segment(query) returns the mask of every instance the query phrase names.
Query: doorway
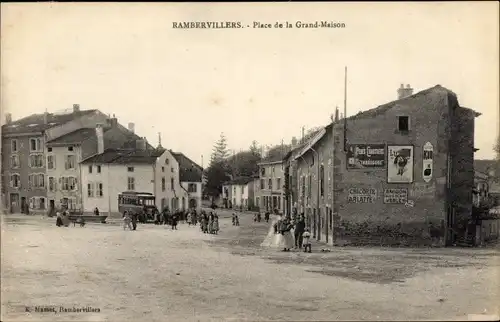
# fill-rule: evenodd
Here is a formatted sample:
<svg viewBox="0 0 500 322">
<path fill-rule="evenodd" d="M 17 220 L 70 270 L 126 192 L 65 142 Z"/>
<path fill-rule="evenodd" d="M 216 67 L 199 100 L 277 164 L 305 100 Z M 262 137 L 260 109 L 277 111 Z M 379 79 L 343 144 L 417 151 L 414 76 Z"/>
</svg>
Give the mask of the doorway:
<svg viewBox="0 0 500 322">
<path fill-rule="evenodd" d="M 10 212 L 13 213 L 19 213 L 21 209 L 20 210 L 19 194 L 17 193 L 11 193 L 10 196 Z"/>
<path fill-rule="evenodd" d="M 21 197 L 21 203 L 20 207 L 21 213 L 26 214 L 30 213 L 29 212 L 29 208 L 28 205 L 26 201 L 26 197 Z"/>
</svg>

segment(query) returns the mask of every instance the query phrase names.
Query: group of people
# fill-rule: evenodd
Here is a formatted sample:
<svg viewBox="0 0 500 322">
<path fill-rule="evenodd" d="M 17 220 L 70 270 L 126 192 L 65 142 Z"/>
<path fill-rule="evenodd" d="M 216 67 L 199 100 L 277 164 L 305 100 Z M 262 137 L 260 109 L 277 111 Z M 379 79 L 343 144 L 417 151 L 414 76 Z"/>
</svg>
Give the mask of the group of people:
<svg viewBox="0 0 500 322">
<path fill-rule="evenodd" d="M 254 215 L 254 222 L 261 222 L 261 213 L 259 212 Z M 266 212 L 265 212 L 264 216 L 266 223 L 268 223 L 270 219 L 270 212 L 268 211 Z"/>
<path fill-rule="evenodd" d="M 289 251 L 293 248 L 298 249 L 302 249 L 306 252 L 311 252 L 311 243 L 309 230 L 306 226 L 304 213 L 299 216 L 294 216 L 294 220 L 289 216 L 285 216 L 282 214 L 277 214 L 272 222 L 267 236 L 261 245 L 265 247 L 281 248 L 284 251 Z"/>
<path fill-rule="evenodd" d="M 203 233 L 214 234 L 218 234 L 219 230 L 219 218 L 217 214 L 212 212 L 211 211 L 209 215 L 204 211 L 202 211 L 200 221 L 200 229 Z"/>
</svg>

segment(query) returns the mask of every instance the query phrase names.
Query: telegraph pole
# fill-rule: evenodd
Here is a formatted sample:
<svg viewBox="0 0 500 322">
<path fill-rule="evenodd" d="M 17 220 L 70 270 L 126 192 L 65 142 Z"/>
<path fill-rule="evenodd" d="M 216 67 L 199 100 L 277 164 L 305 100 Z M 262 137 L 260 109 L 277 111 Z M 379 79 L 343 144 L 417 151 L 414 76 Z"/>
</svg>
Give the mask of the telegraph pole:
<svg viewBox="0 0 500 322">
<path fill-rule="evenodd" d="M 345 68 L 344 91 L 344 151 L 347 152 L 347 65 Z"/>
</svg>

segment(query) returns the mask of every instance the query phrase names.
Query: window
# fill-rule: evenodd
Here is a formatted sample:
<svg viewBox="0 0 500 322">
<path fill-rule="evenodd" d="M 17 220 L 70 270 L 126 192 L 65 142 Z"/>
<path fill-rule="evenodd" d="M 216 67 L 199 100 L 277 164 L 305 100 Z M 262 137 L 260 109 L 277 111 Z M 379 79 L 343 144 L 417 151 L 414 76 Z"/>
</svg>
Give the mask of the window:
<svg viewBox="0 0 500 322">
<path fill-rule="evenodd" d="M 265 181 L 266 180 L 262 179 L 260 181 L 260 189 L 265 189 Z"/>
<path fill-rule="evenodd" d="M 314 156 L 313 154 L 311 157 L 311 162 L 310 167 L 314 166 L 315 161 Z"/>
<path fill-rule="evenodd" d="M 46 201 L 44 197 L 31 197 L 29 200 L 29 208 L 31 209 L 35 209 L 44 210 L 46 206 Z"/>
<path fill-rule="evenodd" d="M 60 178 L 61 190 L 70 191 L 78 190 L 77 187 L 77 178 L 75 177 L 62 177 Z"/>
<path fill-rule="evenodd" d="M 320 182 L 320 195 L 323 196 L 324 196 L 324 186 L 325 182 L 324 177 L 325 176 L 324 167 L 322 164 L 320 167 L 320 172 L 319 176 Z"/>
<path fill-rule="evenodd" d="M 66 170 L 71 169 L 75 169 L 75 163 L 76 159 L 75 155 L 67 155 L 65 161 L 65 168 Z"/>
<path fill-rule="evenodd" d="M 174 168 L 172 166 L 171 168 L 171 172 L 173 173 L 174 172 Z"/>
<path fill-rule="evenodd" d="M 169 160 L 167 157 L 165 160 L 165 164 L 168 165 L 169 165 Z"/>
<path fill-rule="evenodd" d="M 134 172 L 134 167 L 128 167 L 127 170 L 129 172 Z"/>
<path fill-rule="evenodd" d="M 271 190 L 273 189 L 272 184 L 273 184 L 272 179 L 268 179 L 268 189 Z"/>
<path fill-rule="evenodd" d="M 44 156 L 41 154 L 33 154 L 29 156 L 30 160 L 30 167 L 33 168 L 40 168 L 44 167 L 43 160 L 44 160 Z"/>
<path fill-rule="evenodd" d="M 305 191 L 306 187 L 305 182 L 305 176 L 302 176 L 301 179 L 301 198 L 304 199 L 305 199 Z"/>
<path fill-rule="evenodd" d="M 308 177 L 308 198 L 311 198 L 312 194 L 312 177 L 310 174 Z"/>
<path fill-rule="evenodd" d="M 262 167 L 261 170 L 261 176 L 265 176 L 266 172 L 264 167 Z"/>
<path fill-rule="evenodd" d="M 162 169 L 162 172 L 165 172 L 165 167 L 163 165 L 161 169 Z"/>
<path fill-rule="evenodd" d="M 47 157 L 47 168 L 50 169 L 55 169 L 55 157 L 56 156 L 50 155 L 48 156 Z"/>
<path fill-rule="evenodd" d="M 36 152 L 41 151 L 41 139 L 39 138 L 31 138 L 30 141 L 30 152 Z"/>
<path fill-rule="evenodd" d="M 233 194 L 236 194 L 236 187 L 233 187 Z"/>
<path fill-rule="evenodd" d="M 97 173 L 101 173 L 101 167 L 99 164 L 97 167 Z"/>
<path fill-rule="evenodd" d="M 97 191 L 96 196 L 99 197 L 103 197 L 103 185 L 102 183 L 98 183 L 97 186 Z"/>
<path fill-rule="evenodd" d="M 87 186 L 87 193 L 88 197 L 94 197 L 94 184 L 92 183 L 88 183 Z"/>
<path fill-rule="evenodd" d="M 74 151 L 73 146 L 69 146 L 71 147 L 68 147 L 68 151 L 73 151 L 73 149 Z"/>
<path fill-rule="evenodd" d="M 197 191 L 197 185 L 194 183 L 189 183 L 188 186 L 188 192 L 192 193 L 196 193 Z"/>
<path fill-rule="evenodd" d="M 243 186 L 241 186 L 241 193 L 243 196 L 245 189 L 245 187 Z"/>
<path fill-rule="evenodd" d="M 45 186 L 45 175 L 43 174 L 30 174 L 28 177 L 28 184 L 29 188 L 44 188 Z"/>
<path fill-rule="evenodd" d="M 20 166 L 19 157 L 16 153 L 16 155 L 12 155 L 11 158 L 11 168 L 19 168 Z"/>
<path fill-rule="evenodd" d="M 18 152 L 18 143 L 16 139 L 13 139 L 11 142 L 11 152 L 14 153 Z"/>
<path fill-rule="evenodd" d="M 88 173 L 91 174 L 93 169 L 93 167 L 94 166 L 90 165 L 88 167 Z"/>
<path fill-rule="evenodd" d="M 171 178 L 171 183 L 170 181 L 171 185 L 171 190 L 174 190 L 174 178 Z"/>
<path fill-rule="evenodd" d="M 48 152 L 52 152 L 52 147 L 48 147 L 47 150 Z"/>
<path fill-rule="evenodd" d="M 135 178 L 133 177 L 128 177 L 128 179 L 127 186 L 129 191 L 134 191 L 135 189 Z"/>
<path fill-rule="evenodd" d="M 49 191 L 54 192 L 56 191 L 56 187 L 55 178 L 53 177 L 49 177 Z"/>
<path fill-rule="evenodd" d="M 401 132 L 408 132 L 409 130 L 409 117 L 407 116 L 399 116 L 398 119 L 398 130 Z"/>
<path fill-rule="evenodd" d="M 281 178 L 276 178 L 276 182 L 277 190 L 278 190 L 282 189 L 281 182 Z"/>
<path fill-rule="evenodd" d="M 165 191 L 166 189 L 166 181 L 165 177 L 162 177 L 162 191 Z"/>
<path fill-rule="evenodd" d="M 20 179 L 20 175 L 18 174 L 11 174 L 10 179 L 10 186 L 13 188 L 20 188 L 21 183 Z"/>
</svg>

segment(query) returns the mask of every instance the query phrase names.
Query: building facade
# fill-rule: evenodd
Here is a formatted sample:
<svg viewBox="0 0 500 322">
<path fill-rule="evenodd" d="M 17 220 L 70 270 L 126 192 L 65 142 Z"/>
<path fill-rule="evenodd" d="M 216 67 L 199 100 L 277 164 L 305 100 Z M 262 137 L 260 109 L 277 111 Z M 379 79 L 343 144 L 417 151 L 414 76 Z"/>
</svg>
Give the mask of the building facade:
<svg viewBox="0 0 500 322">
<path fill-rule="evenodd" d="M 258 206 L 261 211 L 267 211 L 272 212 L 276 210 L 283 213 L 285 204 L 284 187 L 285 179 L 284 177 L 285 173 L 283 160 L 279 160 L 264 160 L 258 164 L 259 168 L 259 187 L 257 196 L 259 199 L 260 204 Z"/>
<path fill-rule="evenodd" d="M 304 147 L 294 157 L 296 170 L 291 171 L 292 177 L 295 171 L 296 188 L 291 194 L 296 196 L 298 210 L 306 212 L 315 239 L 332 243 L 345 242 L 366 243 L 389 243 L 396 240 L 406 243 L 424 243 L 430 240 L 430 231 L 439 231 L 442 243 L 453 244 L 459 237 L 456 233 L 464 220 L 470 218 L 472 207 L 472 189 L 474 178 L 473 158 L 474 154 L 474 120 L 478 113 L 460 106 L 454 93 L 438 85 L 413 95 L 409 86 L 403 89 L 407 94 L 392 102 L 333 123 L 326 127 L 324 133 Z"/>
<path fill-rule="evenodd" d="M 161 149 L 148 150 L 143 142 L 139 142 L 137 149 L 110 149 L 82 161 L 82 170 L 83 202 L 84 212 L 91 212 L 97 207 L 100 211 L 113 215 L 118 214 L 118 195 L 126 191 L 147 192 L 156 196 L 156 206 L 161 210 L 165 208 L 170 210 L 187 209 L 189 197 L 188 193 L 179 182 L 179 166 L 175 158 L 169 150 Z"/>
<path fill-rule="evenodd" d="M 202 203 L 202 183 L 203 171 L 202 167 L 197 164 L 189 158 L 183 154 L 175 152 L 171 152 L 174 158 L 178 165 L 179 169 L 179 176 L 178 180 L 179 180 L 182 187 L 188 194 L 188 199 L 185 205 L 183 202 L 183 209 L 195 209 L 198 213 L 201 209 Z"/>
<path fill-rule="evenodd" d="M 231 198 L 229 203 L 231 208 L 235 209 L 252 210 L 256 210 L 256 206 L 255 202 L 256 198 L 255 191 L 255 186 L 258 184 L 259 180 L 258 178 L 250 177 L 240 177 L 242 178 L 237 178 L 228 182 L 223 185 L 223 192 L 222 199 L 227 199 Z"/>
<path fill-rule="evenodd" d="M 96 123 L 101 122 L 107 117 L 98 110 L 88 110 L 80 111 L 79 104 L 74 104 L 72 112 L 61 114 L 55 114 L 46 112 L 42 114 L 34 114 L 13 122 L 11 115 L 6 113 L 6 122 L 2 127 L 2 188 L 4 203 L 10 212 L 15 213 L 21 212 L 26 213 L 46 213 L 49 208 L 47 196 L 48 183 L 46 167 L 47 165 L 45 143 L 51 139 L 64 135 L 85 126 L 93 127 Z"/>
</svg>

